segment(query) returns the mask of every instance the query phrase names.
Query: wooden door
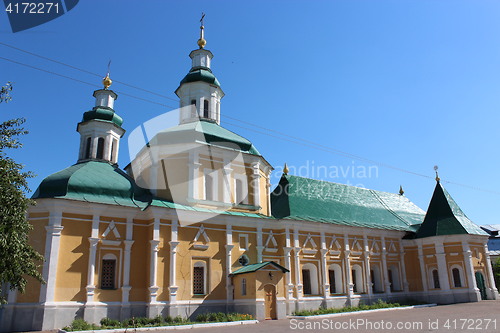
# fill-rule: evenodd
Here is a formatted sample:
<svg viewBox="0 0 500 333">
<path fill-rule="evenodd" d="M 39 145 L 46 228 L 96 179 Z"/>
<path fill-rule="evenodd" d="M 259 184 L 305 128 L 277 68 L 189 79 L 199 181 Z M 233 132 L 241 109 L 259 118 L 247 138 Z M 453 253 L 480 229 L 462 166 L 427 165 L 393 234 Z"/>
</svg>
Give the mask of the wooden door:
<svg viewBox="0 0 500 333">
<path fill-rule="evenodd" d="M 269 285 L 269 284 L 264 287 L 265 297 L 265 319 L 277 319 L 276 310 L 276 287 L 273 285 Z"/>
<path fill-rule="evenodd" d="M 476 283 L 477 287 L 480 291 L 482 301 L 487 299 L 486 288 L 484 277 L 482 273 L 477 271 L 478 272 L 475 272 Z"/>
</svg>

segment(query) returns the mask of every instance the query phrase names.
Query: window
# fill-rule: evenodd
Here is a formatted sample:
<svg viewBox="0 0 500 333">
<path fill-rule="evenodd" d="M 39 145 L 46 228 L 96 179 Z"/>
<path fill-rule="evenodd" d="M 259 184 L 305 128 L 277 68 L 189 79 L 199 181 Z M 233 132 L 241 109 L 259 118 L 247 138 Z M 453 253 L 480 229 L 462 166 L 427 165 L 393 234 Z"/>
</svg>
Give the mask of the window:
<svg viewBox="0 0 500 333">
<path fill-rule="evenodd" d="M 99 159 L 103 159 L 104 143 L 104 138 L 99 138 L 98 140 L 97 149 L 96 158 Z"/>
<path fill-rule="evenodd" d="M 213 193 L 213 178 L 211 175 L 207 174 L 205 176 L 205 200 L 213 201 L 214 200 Z"/>
<path fill-rule="evenodd" d="M 243 184 L 242 180 L 238 179 L 237 178 L 235 182 L 236 200 L 236 204 L 238 204 L 242 203 L 243 199 Z"/>
<path fill-rule="evenodd" d="M 315 295 L 319 294 L 318 277 L 317 266 L 311 263 L 307 263 L 302 266 L 302 270 L 303 292 L 304 295 Z"/>
<path fill-rule="evenodd" d="M 335 280 L 335 271 L 331 270 L 329 270 L 329 277 L 330 293 L 333 294 L 337 293 L 336 289 Z"/>
<path fill-rule="evenodd" d="M 113 163 L 116 159 L 115 158 L 115 153 L 117 142 L 116 138 L 115 140 L 114 138 L 112 142 L 111 151 L 110 159 Z"/>
<path fill-rule="evenodd" d="M 248 235 L 246 234 L 240 234 L 239 237 L 239 247 L 241 251 L 247 251 L 248 249 L 248 243 L 249 243 L 248 239 Z"/>
<path fill-rule="evenodd" d="M 361 266 L 360 266 L 356 264 L 352 266 L 352 283 L 354 284 L 353 291 L 357 293 L 362 293 L 364 292 L 363 283 L 363 275 Z"/>
<path fill-rule="evenodd" d="M 196 295 L 205 295 L 206 293 L 206 274 L 207 272 L 206 267 L 206 263 L 201 261 L 199 261 L 194 264 L 193 271 L 193 294 Z"/>
<path fill-rule="evenodd" d="M 378 293 L 384 292 L 383 291 L 383 287 L 381 277 L 381 273 L 380 266 L 377 264 L 373 264 L 371 267 L 371 273 L 370 271 L 373 292 Z"/>
<path fill-rule="evenodd" d="M 249 260 L 247 256 L 246 255 L 242 255 L 238 260 L 239 264 L 243 266 L 246 266 L 249 262 Z"/>
<path fill-rule="evenodd" d="M 310 270 L 306 269 L 304 269 L 302 270 L 303 288 L 303 293 L 306 295 L 310 295 L 312 294 L 311 289 L 311 285 Z"/>
<path fill-rule="evenodd" d="M 389 269 L 388 272 L 388 278 L 390 285 L 390 291 L 393 292 L 394 290 L 393 273 L 392 269 Z"/>
<path fill-rule="evenodd" d="M 209 101 L 205 99 L 204 102 L 204 118 L 210 118 L 209 109 Z"/>
<path fill-rule="evenodd" d="M 112 255 L 105 255 L 102 260 L 101 273 L 101 289 L 116 289 L 115 283 L 116 279 L 116 258 Z"/>
<path fill-rule="evenodd" d="M 439 276 L 438 271 L 437 269 L 433 269 L 432 272 L 433 285 L 435 289 L 439 289 L 440 287 Z"/>
<path fill-rule="evenodd" d="M 197 100 L 193 99 L 191 101 L 191 117 L 195 117 L 196 115 L 196 101 Z"/>
<path fill-rule="evenodd" d="M 91 138 L 89 138 L 91 137 L 87 138 L 86 143 L 85 154 L 84 158 L 86 159 L 89 159 L 90 158 L 91 142 Z"/>
<path fill-rule="evenodd" d="M 391 292 L 394 291 L 401 291 L 402 289 L 400 277 L 399 272 L 399 268 L 397 264 L 394 264 L 389 267 L 388 273 L 388 277 L 390 284 L 390 288 Z"/>
<path fill-rule="evenodd" d="M 241 295 L 243 296 L 247 295 L 247 285 L 246 280 L 244 277 L 241 282 Z"/>
<path fill-rule="evenodd" d="M 460 270 L 457 268 L 453 268 L 452 270 L 452 274 L 454 283 L 454 287 L 458 288 L 462 287 L 461 277 Z"/>
<path fill-rule="evenodd" d="M 246 177 L 245 175 L 235 175 L 235 181 L 234 185 L 235 189 L 235 203 L 236 205 L 241 204 L 248 204 L 248 186 L 247 182 Z"/>
</svg>

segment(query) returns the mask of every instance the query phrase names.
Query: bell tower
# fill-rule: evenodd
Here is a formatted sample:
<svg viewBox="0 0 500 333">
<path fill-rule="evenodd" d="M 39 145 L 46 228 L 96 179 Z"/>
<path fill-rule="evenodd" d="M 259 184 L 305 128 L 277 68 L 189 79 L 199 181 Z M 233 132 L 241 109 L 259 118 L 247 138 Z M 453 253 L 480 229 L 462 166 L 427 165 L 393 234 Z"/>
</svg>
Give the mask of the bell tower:
<svg viewBox="0 0 500 333">
<path fill-rule="evenodd" d="M 197 43 L 199 48 L 192 51 L 189 55 L 192 60 L 192 66 L 189 72 L 183 79 L 175 92 L 180 99 L 180 108 L 187 107 L 180 115 L 180 124 L 201 120 L 211 121 L 220 124 L 220 100 L 224 97 L 224 93 L 220 87 L 220 83 L 212 72 L 211 67 L 211 62 L 213 55 L 210 51 L 205 49 L 206 43 L 204 36 L 204 27 L 203 22 L 205 14 L 203 14 L 201 20 L 200 33 L 200 37 Z"/>
<path fill-rule="evenodd" d="M 117 98 L 117 94 L 108 88 L 112 83 L 108 73 L 103 80 L 104 89 L 94 91 L 93 95 L 96 100 L 95 105 L 93 109 L 84 113 L 82 121 L 78 124 L 77 129 L 81 136 L 78 163 L 93 160 L 107 162 L 113 164 L 117 164 L 120 138 L 124 135 L 125 131 L 122 127 L 123 119 L 114 112 L 114 102 Z"/>
</svg>

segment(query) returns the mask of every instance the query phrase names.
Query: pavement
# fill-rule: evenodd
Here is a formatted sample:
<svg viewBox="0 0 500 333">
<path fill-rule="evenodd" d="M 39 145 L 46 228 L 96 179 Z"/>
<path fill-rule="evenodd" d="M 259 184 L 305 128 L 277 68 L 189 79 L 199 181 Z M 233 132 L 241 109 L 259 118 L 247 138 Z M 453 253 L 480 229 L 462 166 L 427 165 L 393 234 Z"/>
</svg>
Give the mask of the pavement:
<svg viewBox="0 0 500 333">
<path fill-rule="evenodd" d="M 420 332 L 500 332 L 500 300 L 492 300 L 475 303 L 464 303 L 423 308 L 409 309 L 403 309 L 392 311 L 369 313 L 360 313 L 337 317 L 306 320 L 287 319 L 263 321 L 257 324 L 250 325 L 204 328 L 197 328 L 189 331 L 200 333 L 232 333 L 236 330 L 240 333 L 275 333 L 301 331 L 318 332 L 324 331 L 335 332 Z M 187 330 L 156 331 L 156 333 L 165 332 L 187 332 Z M 37 333 L 52 333 L 55 331 L 45 331 Z"/>
</svg>

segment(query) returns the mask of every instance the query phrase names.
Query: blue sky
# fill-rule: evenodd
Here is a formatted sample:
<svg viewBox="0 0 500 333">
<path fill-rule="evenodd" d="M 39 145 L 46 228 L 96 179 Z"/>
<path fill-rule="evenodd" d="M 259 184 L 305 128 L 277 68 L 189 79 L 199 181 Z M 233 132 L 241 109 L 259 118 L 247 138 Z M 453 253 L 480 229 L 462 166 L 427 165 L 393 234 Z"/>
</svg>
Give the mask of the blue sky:
<svg viewBox="0 0 500 333">
<path fill-rule="evenodd" d="M 119 162 L 122 167 L 128 163 L 127 134 L 142 123 L 178 106 L 174 91 L 190 67 L 189 52 L 196 48 L 201 11 L 205 12 L 207 48 L 214 53 L 212 68 L 226 94 L 221 106 L 222 125 L 250 139 L 278 172 L 272 177 L 275 184 L 284 161 L 306 176 L 321 170 L 337 170 L 338 176 L 330 172 L 314 177 L 396 193 L 401 183 L 409 198 L 425 210 L 435 185 L 433 167 L 437 164 L 445 186 L 468 216 L 479 225 L 497 223 L 496 208 L 500 199 L 500 148 L 500 1 L 377 0 L 355 1 L 154 1 L 82 0 L 72 11 L 55 20 L 24 32 L 12 33 L 5 13 L 0 13 L 0 41 L 104 76 L 108 60 L 112 59 L 111 75 L 113 79 L 165 95 L 168 99 L 116 83 L 111 87 L 120 94 L 114 108 L 124 119 L 123 126 L 128 132 L 122 140 Z M 100 87 L 100 78 L 61 66 L 0 45 L 0 56 L 92 83 L 94 87 L 0 60 L 1 82 L 14 81 L 13 102 L 0 105 L 0 120 L 25 116 L 30 134 L 24 138 L 25 147 L 11 154 L 39 176 L 29 182 L 33 191 L 43 178 L 76 162 L 80 135 L 74 130 L 83 113 L 94 105 L 93 90 Z M 347 157 L 304 145 L 305 140 L 381 163 L 379 164 Z M 283 136 L 270 129 L 304 140 L 302 144 L 278 138 Z M 120 95 L 121 92 L 167 105 L 163 106 Z M 386 167 L 382 164 L 429 176 L 424 177 Z"/>
</svg>

